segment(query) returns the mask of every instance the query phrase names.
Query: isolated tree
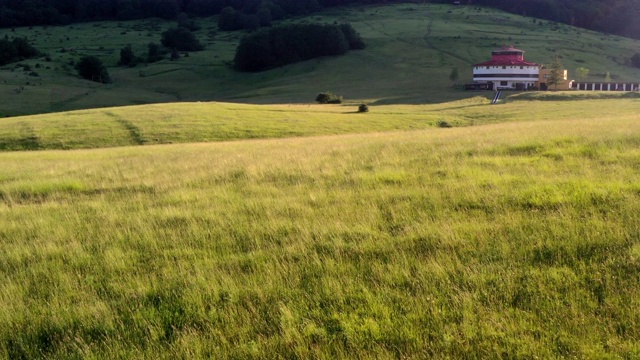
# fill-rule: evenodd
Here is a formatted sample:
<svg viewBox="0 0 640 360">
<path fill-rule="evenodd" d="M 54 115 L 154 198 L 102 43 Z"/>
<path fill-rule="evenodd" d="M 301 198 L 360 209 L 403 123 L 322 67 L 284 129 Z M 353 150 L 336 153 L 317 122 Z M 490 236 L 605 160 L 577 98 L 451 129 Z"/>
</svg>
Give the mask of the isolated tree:
<svg viewBox="0 0 640 360">
<path fill-rule="evenodd" d="M 557 54 L 553 59 L 552 64 L 551 62 L 550 70 L 549 74 L 547 78 L 547 86 L 553 86 L 556 90 L 558 85 L 562 84 L 564 80 L 563 67 Z"/>
<path fill-rule="evenodd" d="M 453 84 L 458 80 L 459 76 L 459 72 L 457 67 L 453 67 L 449 76 L 449 78 Z"/>
<path fill-rule="evenodd" d="M 607 71 L 604 78 L 604 82 L 608 82 L 607 83 L 611 82 L 612 79 L 611 78 L 610 72 Z"/>
<path fill-rule="evenodd" d="M 82 78 L 96 82 L 107 83 L 111 82 L 109 74 L 106 68 L 100 59 L 94 56 L 85 56 L 79 60 L 75 66 L 78 73 Z"/>
<path fill-rule="evenodd" d="M 123 66 L 135 66 L 136 64 L 136 58 L 134 53 L 130 44 L 128 44 L 128 45 L 121 49 L 120 52 L 120 59 L 118 63 L 118 65 Z"/>
<path fill-rule="evenodd" d="M 147 62 L 151 63 L 159 61 L 163 59 L 164 57 L 159 44 L 153 43 L 149 43 L 148 46 Z"/>
<path fill-rule="evenodd" d="M 334 94 L 328 91 L 326 92 L 320 93 L 317 95 L 315 100 L 320 104 L 338 104 L 342 103 L 343 99 L 342 97 Z"/>
<path fill-rule="evenodd" d="M 161 41 L 162 45 L 168 48 L 174 48 L 180 51 L 199 51 L 204 49 L 204 48 L 192 32 L 187 29 L 182 27 L 177 27 L 179 28 L 170 29 L 162 33 L 162 39 Z"/>
<path fill-rule="evenodd" d="M 583 81 L 589 74 L 590 70 L 584 67 L 580 67 L 575 70 L 578 80 Z"/>
</svg>

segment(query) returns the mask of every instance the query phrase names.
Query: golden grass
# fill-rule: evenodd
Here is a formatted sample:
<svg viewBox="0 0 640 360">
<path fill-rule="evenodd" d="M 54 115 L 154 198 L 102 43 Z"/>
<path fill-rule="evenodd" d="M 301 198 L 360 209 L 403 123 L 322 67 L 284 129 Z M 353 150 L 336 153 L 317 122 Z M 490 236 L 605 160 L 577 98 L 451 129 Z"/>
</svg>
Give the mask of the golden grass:
<svg viewBox="0 0 640 360">
<path fill-rule="evenodd" d="M 190 144 L 157 145 L 70 151 L 13 152 L 0 154 L 0 236 L 2 240 L 0 305 L 0 353 L 6 357 L 144 357 L 285 358 L 564 357 L 634 357 L 640 354 L 638 251 L 640 235 L 640 129 L 634 115 L 513 122 L 454 128 Z M 304 113 L 337 111 L 314 108 Z M 233 104 L 226 111 L 239 111 Z"/>
</svg>

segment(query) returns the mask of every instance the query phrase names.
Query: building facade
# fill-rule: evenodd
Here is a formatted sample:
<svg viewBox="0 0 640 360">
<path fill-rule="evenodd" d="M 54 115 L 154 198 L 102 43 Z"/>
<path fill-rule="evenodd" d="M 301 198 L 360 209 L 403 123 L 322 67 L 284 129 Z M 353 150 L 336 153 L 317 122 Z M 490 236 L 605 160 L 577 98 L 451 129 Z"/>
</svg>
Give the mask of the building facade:
<svg viewBox="0 0 640 360">
<path fill-rule="evenodd" d="M 476 83 L 493 83 L 493 89 L 523 90 L 530 89 L 536 86 L 539 81 L 540 71 L 541 65 L 536 63 L 524 60 L 524 51 L 511 46 L 498 49 L 493 51 L 491 60 L 473 65 L 473 81 Z"/>
</svg>

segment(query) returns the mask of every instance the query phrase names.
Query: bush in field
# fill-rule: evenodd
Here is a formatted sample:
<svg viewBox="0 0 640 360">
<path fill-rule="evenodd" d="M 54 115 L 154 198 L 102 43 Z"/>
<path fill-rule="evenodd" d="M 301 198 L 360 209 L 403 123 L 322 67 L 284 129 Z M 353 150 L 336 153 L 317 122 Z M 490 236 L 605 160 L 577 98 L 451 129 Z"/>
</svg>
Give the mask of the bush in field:
<svg viewBox="0 0 640 360">
<path fill-rule="evenodd" d="M 134 53 L 130 44 L 120 50 L 120 59 L 118 63 L 118 65 L 122 66 L 135 67 L 141 60 L 140 58 L 136 57 Z"/>
<path fill-rule="evenodd" d="M 317 95 L 315 100 L 320 104 L 338 104 L 342 103 L 343 99 L 342 97 L 334 94 L 330 92 L 322 92 Z"/>
<path fill-rule="evenodd" d="M 106 68 L 100 59 L 94 56 L 85 56 L 79 60 L 75 66 L 78 73 L 82 78 L 96 82 L 107 83 L 111 82 L 109 74 Z"/>
<path fill-rule="evenodd" d="M 170 29 L 162 33 L 162 38 L 161 42 L 163 46 L 172 49 L 176 49 L 179 51 L 199 51 L 204 49 L 203 45 L 199 42 L 193 33 L 187 29 L 183 27 L 177 27 L 179 28 Z"/>
<path fill-rule="evenodd" d="M 161 48 L 159 44 L 153 43 L 149 43 L 148 45 L 147 62 L 150 63 L 156 62 L 162 60 L 164 57 L 164 52 Z"/>
<path fill-rule="evenodd" d="M 358 111 L 360 113 L 365 113 L 369 111 L 369 109 L 367 105 L 365 104 L 361 104 L 360 106 L 359 104 Z"/>
</svg>

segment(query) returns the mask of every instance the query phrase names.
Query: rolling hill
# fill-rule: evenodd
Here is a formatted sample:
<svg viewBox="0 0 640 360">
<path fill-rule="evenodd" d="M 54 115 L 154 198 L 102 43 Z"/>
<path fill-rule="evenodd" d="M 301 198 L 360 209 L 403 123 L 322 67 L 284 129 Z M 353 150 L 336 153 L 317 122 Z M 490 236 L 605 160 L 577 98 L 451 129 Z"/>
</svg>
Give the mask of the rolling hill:
<svg viewBox="0 0 640 360">
<path fill-rule="evenodd" d="M 386 104 L 395 103 L 435 103 L 464 98 L 471 95 L 453 88 L 448 77 L 453 67 L 459 68 L 460 83 L 471 79 L 470 64 L 486 60 L 493 48 L 512 43 L 526 51 L 525 58 L 541 63 L 549 63 L 554 55 L 562 56 L 563 65 L 571 71 L 580 66 L 590 68 L 592 79 L 603 78 L 608 71 L 614 79 L 640 80 L 640 70 L 627 65 L 629 57 L 640 50 L 640 42 L 562 25 L 509 14 L 494 9 L 426 4 L 399 4 L 401 5 L 334 8 L 306 17 L 293 19 L 288 21 L 329 23 L 350 22 L 369 44 L 365 51 L 353 51 L 342 57 L 318 59 L 257 74 L 236 73 L 227 65 L 232 58 L 242 32 L 217 32 L 216 18 L 200 19 L 197 35 L 207 48 L 173 62 L 168 60 L 134 68 L 115 68 L 121 47 L 131 44 L 136 54 L 143 55 L 149 42 L 159 42 L 161 32 L 175 24 L 167 21 L 155 20 L 85 23 L 59 27 L 42 27 L 7 29 L 0 30 L 0 36 L 25 36 L 32 40 L 37 48 L 51 56 L 51 62 L 40 59 L 21 62 L 30 69 L 11 65 L 0 68 L 0 91 L 5 99 L 0 106 L 0 115 L 10 116 L 88 108 L 181 101 L 219 101 L 263 104 L 272 103 L 311 103 L 318 92 L 327 90 L 342 95 L 349 101 Z M 96 55 L 108 65 L 114 82 L 107 85 L 96 84 L 78 79 L 72 64 L 82 55 Z M 34 70 L 39 76 L 28 76 Z"/>
</svg>

